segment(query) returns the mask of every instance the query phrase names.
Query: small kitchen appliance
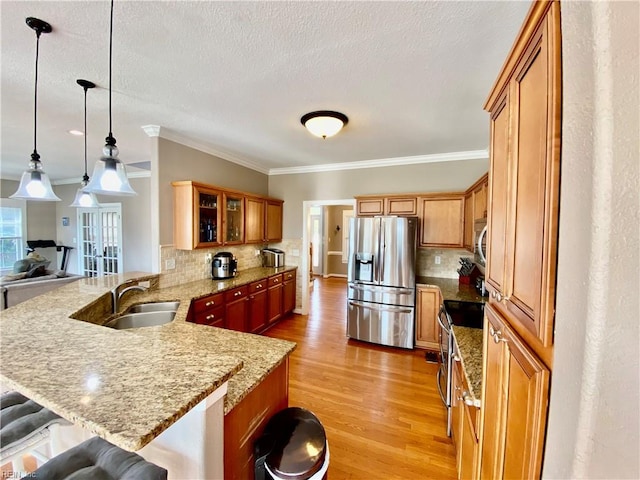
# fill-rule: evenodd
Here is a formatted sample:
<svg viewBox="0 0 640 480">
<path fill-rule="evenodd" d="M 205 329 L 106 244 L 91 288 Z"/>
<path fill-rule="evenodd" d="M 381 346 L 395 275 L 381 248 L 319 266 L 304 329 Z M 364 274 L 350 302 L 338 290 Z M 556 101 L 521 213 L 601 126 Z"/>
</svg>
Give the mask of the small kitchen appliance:
<svg viewBox="0 0 640 480">
<path fill-rule="evenodd" d="M 266 248 L 262 250 L 263 267 L 283 267 L 285 264 L 285 255 L 284 251 L 278 249 L 272 248 Z"/>
<path fill-rule="evenodd" d="M 233 254 L 229 252 L 220 252 L 213 256 L 211 277 L 214 279 L 224 279 L 234 277 L 237 273 L 237 258 L 233 256 Z"/>
</svg>

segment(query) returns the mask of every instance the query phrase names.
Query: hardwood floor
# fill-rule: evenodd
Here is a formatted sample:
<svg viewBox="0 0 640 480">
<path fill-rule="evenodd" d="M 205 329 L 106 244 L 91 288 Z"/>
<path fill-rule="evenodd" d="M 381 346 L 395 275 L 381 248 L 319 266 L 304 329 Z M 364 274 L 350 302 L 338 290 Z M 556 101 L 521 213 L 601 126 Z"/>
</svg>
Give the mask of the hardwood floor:
<svg viewBox="0 0 640 480">
<path fill-rule="evenodd" d="M 347 339 L 346 334 L 346 279 L 317 279 L 311 297 L 310 316 L 292 315 L 269 330 L 265 335 L 295 341 L 298 345 L 290 360 L 289 405 L 307 408 L 322 421 L 327 435 L 330 451 L 329 479 L 333 480 L 350 479 L 452 479 L 457 478 L 453 443 L 446 435 L 446 412 L 441 402 L 436 385 L 437 364 L 425 362 L 423 352 L 382 347 Z"/>
</svg>

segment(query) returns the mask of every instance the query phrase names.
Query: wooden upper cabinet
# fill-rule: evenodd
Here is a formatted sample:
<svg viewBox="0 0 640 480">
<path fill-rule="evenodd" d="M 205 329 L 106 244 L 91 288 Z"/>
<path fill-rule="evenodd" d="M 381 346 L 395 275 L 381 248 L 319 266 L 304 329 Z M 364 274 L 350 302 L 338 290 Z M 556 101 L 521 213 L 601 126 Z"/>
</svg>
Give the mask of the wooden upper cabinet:
<svg viewBox="0 0 640 480">
<path fill-rule="evenodd" d="M 269 242 L 281 241 L 283 237 L 283 201 L 272 199 L 266 199 L 266 206 L 265 235 L 265 240 Z"/>
<path fill-rule="evenodd" d="M 417 216 L 417 197 L 389 197 L 385 198 L 385 215 L 412 216 Z"/>
<path fill-rule="evenodd" d="M 439 350 L 440 345 L 439 340 L 439 326 L 437 319 L 441 303 L 441 298 L 440 289 L 436 287 L 417 287 L 416 312 L 416 338 L 415 342 L 416 346 L 435 351 Z"/>
<path fill-rule="evenodd" d="M 222 218 L 221 212 L 222 192 L 202 185 L 195 184 L 192 182 L 173 182 L 174 191 L 174 248 L 179 249 L 190 250 L 198 248 L 208 248 L 221 245 L 220 241 Z"/>
<path fill-rule="evenodd" d="M 245 202 L 245 243 L 261 243 L 265 241 L 265 221 L 266 215 L 265 204 L 265 200 L 261 198 L 251 197 L 246 197 Z"/>
<path fill-rule="evenodd" d="M 360 198 L 356 197 L 356 210 L 357 216 L 366 216 L 383 215 L 384 213 L 385 200 L 384 197 L 366 198 L 367 197 Z"/>
<path fill-rule="evenodd" d="M 464 248 L 470 251 L 474 252 L 474 220 L 473 215 L 474 211 L 473 202 L 473 192 L 465 194 L 464 203 Z"/>
<path fill-rule="evenodd" d="M 420 246 L 463 247 L 463 242 L 464 198 L 464 194 L 437 195 L 419 198 L 419 216 L 421 221 L 420 230 Z"/>
<path fill-rule="evenodd" d="M 282 237 L 282 211 L 283 201 L 259 196 L 190 181 L 172 182 L 174 197 L 174 248 L 188 250 L 215 247 L 222 245 L 235 245 L 249 243 L 265 243 L 271 241 L 280 241 Z"/>
<path fill-rule="evenodd" d="M 504 479 L 519 478 L 539 478 L 541 474 L 542 460 L 547 413 L 550 372 L 535 354 L 508 325 L 506 321 L 490 305 L 485 308 L 486 321 L 483 351 L 484 355 L 483 400 L 483 442 L 480 478 Z"/>
<path fill-rule="evenodd" d="M 382 196 L 362 197 L 356 197 L 356 216 L 394 215 L 401 216 L 417 216 L 417 195 L 380 195 Z"/>
<path fill-rule="evenodd" d="M 561 94 L 560 8 L 559 2 L 536 2 L 532 7 L 522 32 L 526 38 L 519 39 L 513 50 L 519 52 L 515 59 L 509 58 L 506 65 L 513 67 L 509 75 L 503 74 L 499 77 L 505 83 L 496 85 L 485 108 L 491 113 L 491 157 L 489 214 L 488 281 L 491 293 L 490 302 L 503 314 L 518 333 L 549 365 L 552 357 L 550 348 L 553 340 L 557 251 L 560 154 Z"/>
</svg>

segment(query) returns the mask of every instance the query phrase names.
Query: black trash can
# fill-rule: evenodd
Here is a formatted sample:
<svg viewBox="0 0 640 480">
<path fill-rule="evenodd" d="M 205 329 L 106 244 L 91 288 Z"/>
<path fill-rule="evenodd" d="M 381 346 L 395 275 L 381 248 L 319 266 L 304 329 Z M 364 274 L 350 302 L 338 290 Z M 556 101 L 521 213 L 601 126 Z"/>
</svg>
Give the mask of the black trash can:
<svg viewBox="0 0 640 480">
<path fill-rule="evenodd" d="M 326 478 L 329 461 L 329 451 L 324 428 L 316 416 L 308 410 L 298 407 L 290 407 L 279 412 L 270 419 L 266 426 L 263 435 L 254 443 L 255 467 L 255 480 L 318 480 Z"/>
</svg>

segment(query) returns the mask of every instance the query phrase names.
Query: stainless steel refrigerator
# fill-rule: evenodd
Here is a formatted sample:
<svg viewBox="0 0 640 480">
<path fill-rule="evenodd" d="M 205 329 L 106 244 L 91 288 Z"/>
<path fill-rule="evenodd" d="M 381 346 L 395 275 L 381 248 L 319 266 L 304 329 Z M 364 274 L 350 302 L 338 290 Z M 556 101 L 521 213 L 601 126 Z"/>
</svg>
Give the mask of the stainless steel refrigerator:
<svg viewBox="0 0 640 480">
<path fill-rule="evenodd" d="M 351 338 L 379 344 L 414 349 L 415 315 L 415 261 L 418 218 L 412 217 L 381 217 L 356 217 L 351 219 L 350 232 L 348 276 L 347 335 Z"/>
</svg>

